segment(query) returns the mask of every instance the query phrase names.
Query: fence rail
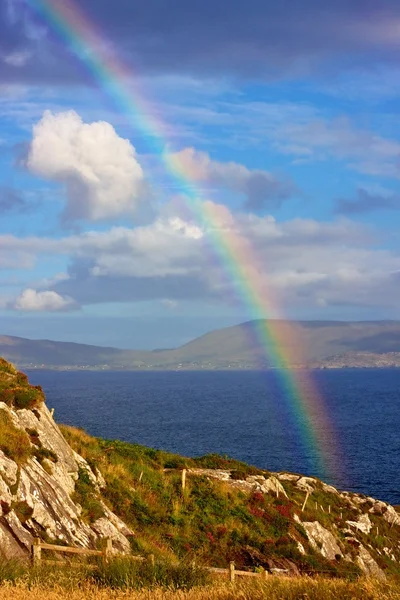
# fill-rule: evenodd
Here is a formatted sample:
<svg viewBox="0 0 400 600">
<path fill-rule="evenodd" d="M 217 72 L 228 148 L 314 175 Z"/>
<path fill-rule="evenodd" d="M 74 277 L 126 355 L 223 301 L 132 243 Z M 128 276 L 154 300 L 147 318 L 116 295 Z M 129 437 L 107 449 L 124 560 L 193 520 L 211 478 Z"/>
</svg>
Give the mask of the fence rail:
<svg viewBox="0 0 400 600">
<path fill-rule="evenodd" d="M 33 566 L 37 566 L 43 563 L 49 564 L 62 565 L 64 560 L 43 559 L 42 554 L 42 549 L 56 553 L 69 554 L 84 556 L 96 556 L 100 557 L 106 562 L 110 560 L 113 552 L 111 539 L 105 537 L 102 541 L 102 550 L 97 550 L 66 546 L 42 542 L 40 538 L 34 538 L 31 550 L 31 558 Z M 207 567 L 201 567 L 213 575 L 220 576 L 225 576 L 229 581 L 234 582 L 236 577 L 266 577 L 269 571 L 263 571 L 259 573 L 241 570 L 237 570 L 233 561 L 231 561 L 227 568 Z M 138 555 L 133 555 L 129 557 L 131 560 L 140 561 L 149 561 L 153 566 L 155 561 L 153 553 L 146 557 Z M 281 569 L 275 569 L 278 571 L 288 573 L 288 571 Z"/>
<path fill-rule="evenodd" d="M 97 550 L 59 545 L 42 542 L 40 538 L 34 538 L 31 550 L 31 556 L 32 564 L 36 566 L 42 563 L 63 565 L 63 559 L 53 560 L 42 558 L 42 550 L 50 551 L 56 553 L 68 554 L 84 556 L 97 556 L 102 558 L 105 562 L 109 561 L 113 553 L 112 544 L 112 540 L 108 538 L 102 538 L 102 550 Z M 213 575 L 226 577 L 230 582 L 234 582 L 236 577 L 257 577 L 266 578 L 271 574 L 289 575 L 289 570 L 285 569 L 273 568 L 259 572 L 237 570 L 232 560 L 226 568 L 212 567 L 201 567 Z M 149 561 L 153 566 L 155 561 L 153 553 L 148 556 L 130 555 L 129 558 L 135 561 Z M 311 570 L 309 574 L 314 573 L 318 573 Z"/>
<path fill-rule="evenodd" d="M 42 549 L 56 553 L 69 554 L 84 556 L 96 556 L 101 557 L 103 561 L 108 562 L 113 554 L 112 541 L 110 538 L 103 538 L 101 541 L 102 550 L 97 550 L 53 544 L 42 542 L 40 538 L 35 538 L 31 547 L 31 561 L 33 565 L 37 565 L 41 563 L 56 564 L 62 564 L 62 559 L 57 560 L 43 559 L 42 554 Z M 131 555 L 129 559 L 139 561 L 148 561 L 154 566 L 154 555 L 151 554 L 146 557 L 137 555 Z"/>
<path fill-rule="evenodd" d="M 61 564 L 63 560 L 51 560 L 42 558 L 42 549 L 56 553 L 71 554 L 83 556 L 97 556 L 102 557 L 104 561 L 108 561 L 110 559 L 112 552 L 112 541 L 108 538 L 104 538 L 102 541 L 102 550 L 97 550 L 66 546 L 42 542 L 40 538 L 34 538 L 34 539 L 31 549 L 31 560 L 33 565 L 36 566 L 43 562 L 53 564 Z"/>
</svg>

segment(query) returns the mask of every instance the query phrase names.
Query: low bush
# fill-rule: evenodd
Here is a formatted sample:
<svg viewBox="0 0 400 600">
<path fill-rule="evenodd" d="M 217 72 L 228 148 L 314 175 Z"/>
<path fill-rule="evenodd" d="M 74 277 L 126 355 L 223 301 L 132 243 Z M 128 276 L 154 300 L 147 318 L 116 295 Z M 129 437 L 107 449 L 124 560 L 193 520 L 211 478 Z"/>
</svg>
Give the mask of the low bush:
<svg viewBox="0 0 400 600">
<path fill-rule="evenodd" d="M 24 464 L 32 455 L 32 448 L 28 434 L 23 430 L 16 427 L 13 422 L 9 414 L 4 410 L 0 410 L 0 448 L 8 458 L 12 459 L 19 465 Z"/>
<path fill-rule="evenodd" d="M 14 390 L 14 397 L 13 404 L 16 409 L 28 409 L 37 406 L 44 401 L 44 396 L 41 390 L 31 386 L 28 387 L 18 388 Z"/>
<path fill-rule="evenodd" d="M 80 504 L 82 507 L 82 518 L 90 523 L 91 523 L 104 516 L 104 510 L 102 505 L 98 498 L 95 488 L 86 470 L 80 467 L 78 474 L 78 478 L 75 486 L 75 490 L 72 496 L 73 501 Z"/>
<path fill-rule="evenodd" d="M 4 373 L 14 375 L 18 374 L 17 373 L 17 371 L 15 367 L 11 363 L 7 361 L 4 358 L 0 358 L 0 373 Z"/>
<path fill-rule="evenodd" d="M 33 451 L 34 456 L 35 456 L 40 463 L 43 464 L 44 459 L 50 460 L 51 462 L 56 463 L 58 462 L 58 458 L 57 454 L 53 451 L 44 447 L 40 446 L 41 447 L 36 447 Z"/>
</svg>

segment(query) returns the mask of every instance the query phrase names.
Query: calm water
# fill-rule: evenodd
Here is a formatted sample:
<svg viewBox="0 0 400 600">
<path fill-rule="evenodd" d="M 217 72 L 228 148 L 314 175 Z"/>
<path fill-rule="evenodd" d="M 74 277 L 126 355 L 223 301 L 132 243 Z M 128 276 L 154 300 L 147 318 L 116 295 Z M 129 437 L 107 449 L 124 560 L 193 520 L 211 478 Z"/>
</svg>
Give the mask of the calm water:
<svg viewBox="0 0 400 600">
<path fill-rule="evenodd" d="M 30 371 L 31 382 L 41 384 L 46 392 L 49 407 L 54 407 L 57 421 L 83 427 L 91 434 L 107 438 L 116 438 L 192 456 L 213 452 L 227 454 L 263 468 L 316 474 L 316 456 L 313 448 L 302 443 L 298 422 L 273 373 L 238 372 L 77 372 Z M 339 442 L 340 453 L 333 458 L 338 470 L 328 480 L 339 487 L 361 492 L 400 505 L 399 459 L 400 443 L 400 370 L 383 370 L 368 370 L 318 371 L 313 374 L 334 424 Z"/>
</svg>

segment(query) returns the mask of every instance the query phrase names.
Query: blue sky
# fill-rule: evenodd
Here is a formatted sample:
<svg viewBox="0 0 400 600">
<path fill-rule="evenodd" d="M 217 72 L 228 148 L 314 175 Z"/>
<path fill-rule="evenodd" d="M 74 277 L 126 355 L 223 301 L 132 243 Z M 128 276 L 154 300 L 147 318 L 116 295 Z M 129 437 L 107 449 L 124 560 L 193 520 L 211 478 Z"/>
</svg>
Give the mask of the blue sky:
<svg viewBox="0 0 400 600">
<path fill-rule="evenodd" d="M 259 265 L 259 276 L 268 296 L 277 299 L 265 308 L 265 315 L 301 319 L 400 319 L 400 245 L 398 232 L 400 209 L 400 86 L 399 47 L 400 6 L 392 1 L 318 3 L 313 0 L 279 3 L 237 0 L 194 3 L 154 0 L 112 3 L 105 0 L 82 0 L 79 5 L 90 22 L 98 28 L 98 44 L 125 63 L 127 76 L 116 83 L 123 89 L 136 86 L 146 102 L 145 122 L 155 116 L 163 122 L 162 153 L 174 156 L 204 201 L 225 209 L 228 226 L 251 243 Z M 99 84 L 71 45 L 56 32 L 39 9 L 43 5 L 57 6 L 62 0 L 41 1 L 5 0 L 0 7 L 0 305 L 1 333 L 136 348 L 173 347 L 214 328 L 241 322 L 256 315 L 238 299 L 230 274 L 215 253 L 209 239 L 222 234 L 201 223 L 189 211 L 180 182 L 170 176 L 159 153 L 155 153 L 147 135 L 134 127 L 128 111 L 120 112 L 109 89 Z"/>
</svg>

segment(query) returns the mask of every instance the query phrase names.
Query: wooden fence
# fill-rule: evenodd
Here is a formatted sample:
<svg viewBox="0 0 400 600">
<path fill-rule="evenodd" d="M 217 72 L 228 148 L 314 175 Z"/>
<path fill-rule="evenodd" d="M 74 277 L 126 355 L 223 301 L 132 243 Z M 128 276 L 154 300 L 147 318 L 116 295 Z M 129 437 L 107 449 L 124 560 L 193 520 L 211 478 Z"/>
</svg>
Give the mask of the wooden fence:
<svg viewBox="0 0 400 600">
<path fill-rule="evenodd" d="M 96 550 L 84 548 L 66 546 L 42 542 L 40 538 L 34 538 L 34 539 L 31 549 L 31 560 L 33 565 L 38 565 L 42 563 L 58 564 L 62 564 L 62 559 L 55 560 L 43 559 L 42 554 L 42 550 L 50 551 L 56 553 L 78 555 L 82 557 L 89 557 L 93 556 L 100 557 L 104 562 L 108 562 L 113 554 L 112 541 L 110 538 L 103 538 L 101 541 L 102 550 Z M 151 554 L 147 557 L 130 555 L 130 560 L 144 561 L 148 561 L 154 566 L 154 555 Z"/>
<path fill-rule="evenodd" d="M 108 561 L 112 553 L 112 541 L 108 537 L 102 540 L 102 550 L 97 550 L 51 544 L 42 542 L 40 538 L 34 538 L 34 539 L 31 549 L 31 554 L 32 564 L 36 566 L 43 562 L 56 564 L 62 562 L 59 560 L 50 560 L 42 558 L 42 550 L 46 550 L 57 553 L 70 554 L 78 555 L 87 557 L 90 556 L 95 556 L 102 557 L 104 561 Z"/>
<path fill-rule="evenodd" d="M 63 565 L 63 561 L 46 559 L 42 558 L 42 550 L 50 551 L 55 553 L 70 554 L 88 557 L 93 556 L 100 557 L 103 561 L 108 562 L 113 554 L 111 539 L 105 537 L 102 541 L 102 550 L 97 550 L 59 545 L 42 542 L 40 538 L 35 538 L 31 548 L 31 557 L 33 566 L 37 566 L 43 563 Z M 234 582 L 236 577 L 258 577 L 267 578 L 269 571 L 255 572 L 236 570 L 234 561 L 231 561 L 227 568 L 201 567 L 213 575 L 226 577 L 230 582 Z M 130 560 L 143 561 L 149 561 L 153 566 L 155 561 L 153 553 L 146 557 L 136 555 L 129 555 Z M 289 572 L 284 569 L 271 569 L 270 573 L 281 574 L 288 574 Z M 194 567 L 196 563 L 192 563 Z"/>
</svg>

